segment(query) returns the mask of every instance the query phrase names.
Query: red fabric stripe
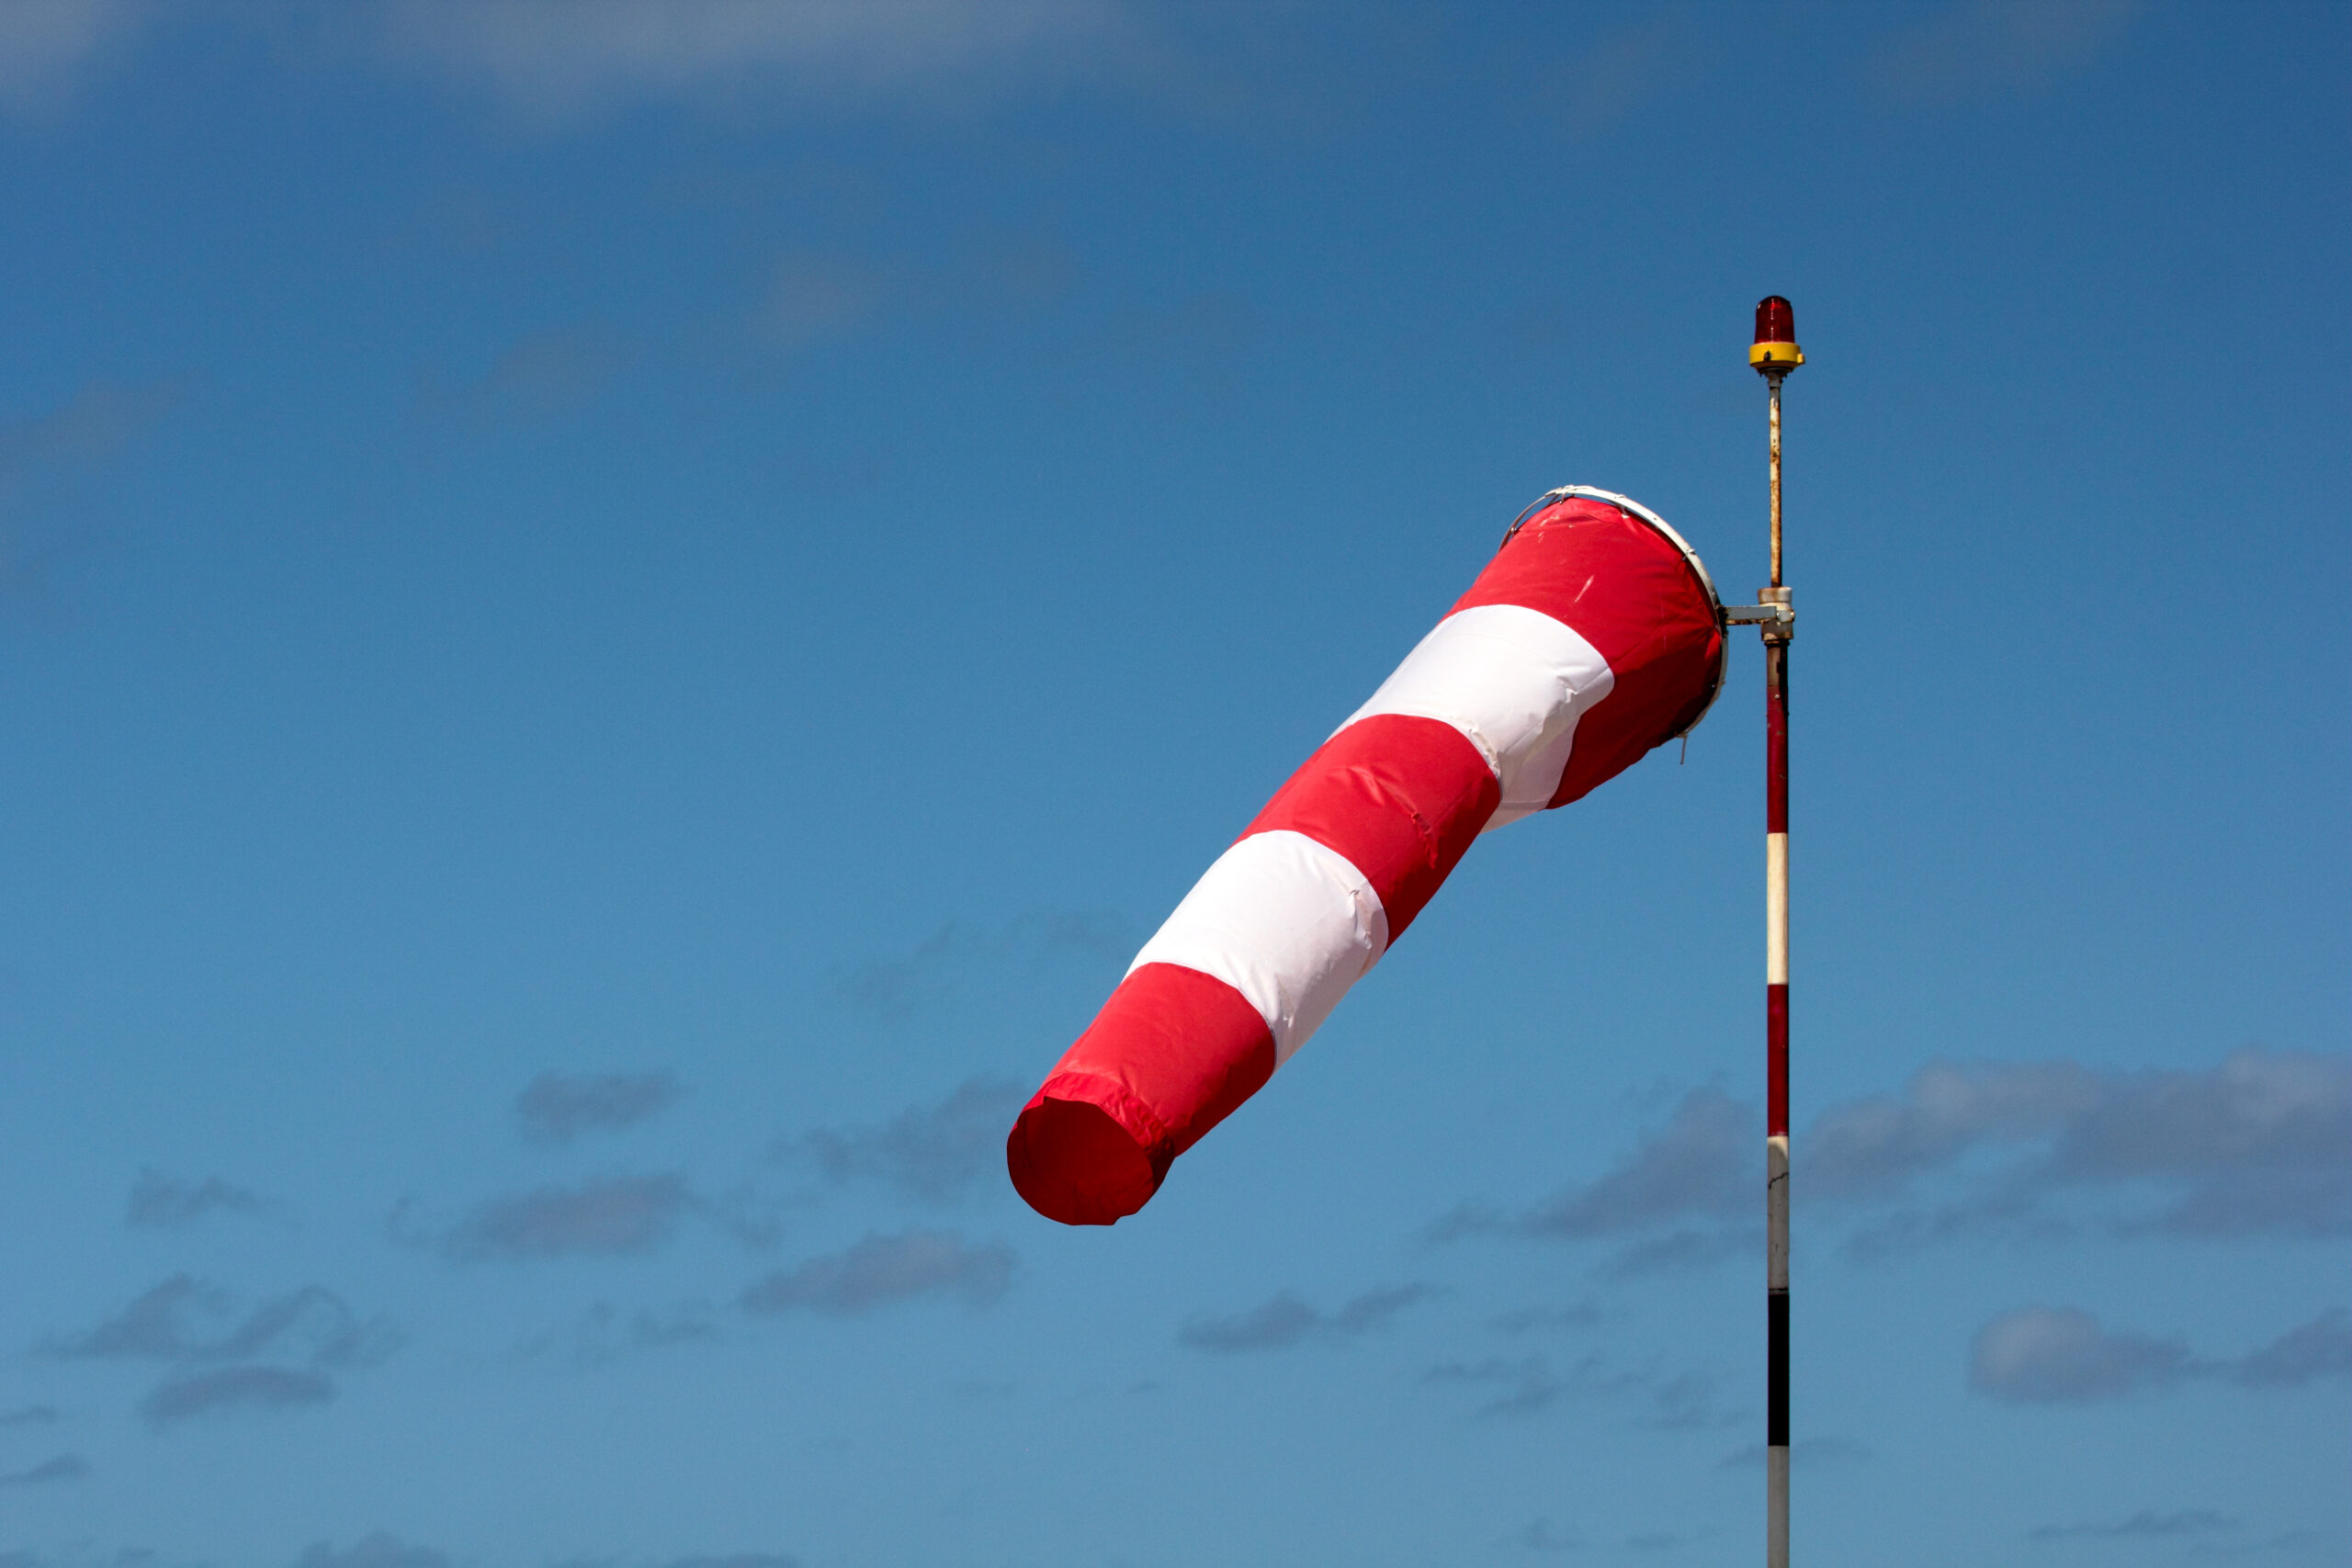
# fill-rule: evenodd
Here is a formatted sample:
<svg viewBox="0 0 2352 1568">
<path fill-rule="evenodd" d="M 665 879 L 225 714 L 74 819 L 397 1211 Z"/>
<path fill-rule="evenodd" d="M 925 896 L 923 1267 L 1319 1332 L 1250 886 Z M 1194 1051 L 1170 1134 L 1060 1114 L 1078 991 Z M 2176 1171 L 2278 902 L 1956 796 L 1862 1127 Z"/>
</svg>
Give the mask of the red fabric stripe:
<svg viewBox="0 0 2352 1568">
<path fill-rule="evenodd" d="M 1579 719 L 1571 757 L 1550 807 L 1578 799 L 1694 721 L 1714 688 L 1725 649 L 1713 606 L 1695 571 L 1669 538 L 1607 503 L 1573 497 L 1537 513 L 1517 532 L 1453 608 L 1510 604 L 1541 611 L 1574 629 L 1600 651 L 1615 676 L 1611 693 Z"/>
<path fill-rule="evenodd" d="M 1242 836 L 1283 829 L 1299 832 L 1345 857 L 1363 874 L 1382 901 L 1391 945 L 1429 901 L 1479 833 L 1499 802 L 1499 785 L 1478 749 L 1451 725 L 1426 717 L 1378 714 L 1350 726 L 1324 744 L 1280 789 Z"/>
<path fill-rule="evenodd" d="M 1270 1079 L 1274 1065 L 1273 1040 L 1261 1016 L 1240 993 L 1216 978 L 1179 965 L 1149 963 L 1128 975 L 1023 1111 L 1007 1142 L 1008 1168 L 1017 1190 L 1038 1213 L 1069 1224 L 1108 1224 L 1141 1208 L 1158 1188 L 1171 1161 Z"/>
<path fill-rule="evenodd" d="M 1788 734 L 1787 647 L 1772 646 L 1767 648 L 1768 677 L 1767 755 L 1767 833 L 1788 832 Z"/>
<path fill-rule="evenodd" d="M 1787 984 L 1768 984 L 1768 1135 L 1788 1135 L 1788 1102 L 1789 992 Z"/>
</svg>

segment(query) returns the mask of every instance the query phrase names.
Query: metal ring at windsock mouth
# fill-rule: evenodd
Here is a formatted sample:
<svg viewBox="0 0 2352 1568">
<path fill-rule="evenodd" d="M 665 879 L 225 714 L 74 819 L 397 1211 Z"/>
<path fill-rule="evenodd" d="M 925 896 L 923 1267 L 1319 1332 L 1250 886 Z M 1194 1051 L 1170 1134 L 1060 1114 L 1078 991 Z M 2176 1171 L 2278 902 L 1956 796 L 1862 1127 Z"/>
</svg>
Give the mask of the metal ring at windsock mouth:
<svg viewBox="0 0 2352 1568">
<path fill-rule="evenodd" d="M 1501 541 L 1507 545 L 1530 518 L 1550 504 L 1571 497 L 1593 499 L 1609 504 L 1661 534 L 1676 547 L 1704 589 L 1720 629 L 1727 630 L 1723 604 L 1711 575 L 1695 551 L 1678 531 L 1660 515 L 1629 497 L 1595 487 L 1571 484 L 1547 491 L 1517 516 Z M 1665 739 L 1673 739 L 1690 734 L 1712 709 L 1728 677 L 1728 639 L 1727 635 L 1714 681 L 1705 703 L 1689 723 Z"/>
</svg>

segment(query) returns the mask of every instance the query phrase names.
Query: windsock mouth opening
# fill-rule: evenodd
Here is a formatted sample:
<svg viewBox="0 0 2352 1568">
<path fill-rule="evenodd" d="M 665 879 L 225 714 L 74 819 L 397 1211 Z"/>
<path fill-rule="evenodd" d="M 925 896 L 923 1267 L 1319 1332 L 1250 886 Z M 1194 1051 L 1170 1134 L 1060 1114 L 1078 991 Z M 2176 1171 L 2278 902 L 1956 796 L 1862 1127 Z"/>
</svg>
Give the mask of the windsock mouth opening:
<svg viewBox="0 0 2352 1568">
<path fill-rule="evenodd" d="M 1010 1134 L 1007 1145 L 1008 1172 L 1018 1194 L 1041 1215 L 1069 1225 L 1108 1225 L 1140 1210 L 1155 1192 L 1162 1178 L 1147 1149 L 1108 1112 L 1094 1103 L 1041 1096 L 1025 1108 Z"/>
<path fill-rule="evenodd" d="M 1719 630 L 1727 626 L 1719 593 L 1702 560 L 1685 538 L 1660 515 L 1628 496 L 1590 486 L 1569 484 L 1547 491 L 1521 512 L 1503 538 L 1506 544 L 1529 519 L 1553 503 L 1574 498 L 1587 498 L 1611 505 L 1660 535 L 1677 548 L 1703 592 Z M 1660 743 L 1686 736 L 1702 721 L 1721 694 L 1728 675 L 1729 649 L 1727 637 L 1716 660 L 1714 677 L 1704 700 L 1683 725 L 1664 737 Z"/>
</svg>

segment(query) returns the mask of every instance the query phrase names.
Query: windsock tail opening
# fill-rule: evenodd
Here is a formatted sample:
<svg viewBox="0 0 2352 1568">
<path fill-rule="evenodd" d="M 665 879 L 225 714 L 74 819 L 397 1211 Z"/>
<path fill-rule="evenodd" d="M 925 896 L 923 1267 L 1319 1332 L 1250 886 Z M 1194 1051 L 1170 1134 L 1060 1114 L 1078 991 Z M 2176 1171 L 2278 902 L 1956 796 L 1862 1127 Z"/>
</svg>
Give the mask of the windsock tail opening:
<svg viewBox="0 0 2352 1568">
<path fill-rule="evenodd" d="M 1007 1157 L 1010 1179 L 1022 1198 L 1041 1215 L 1069 1225 L 1107 1225 L 1141 1209 L 1158 1189 L 1162 1172 L 1156 1168 L 1148 1152 L 1112 1116 L 1095 1103 L 1046 1097 L 1041 1092 L 1022 1113 L 1008 1138 Z"/>
</svg>

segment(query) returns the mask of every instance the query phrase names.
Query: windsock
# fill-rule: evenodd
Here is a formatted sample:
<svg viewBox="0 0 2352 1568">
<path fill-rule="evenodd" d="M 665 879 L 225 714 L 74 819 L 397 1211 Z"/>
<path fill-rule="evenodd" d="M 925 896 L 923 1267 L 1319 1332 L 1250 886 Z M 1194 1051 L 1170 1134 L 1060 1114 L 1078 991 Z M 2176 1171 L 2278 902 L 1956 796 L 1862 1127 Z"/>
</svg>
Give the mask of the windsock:
<svg viewBox="0 0 2352 1568">
<path fill-rule="evenodd" d="M 1177 1157 L 1269 1080 L 1421 911 L 1478 834 L 1577 799 L 1699 722 L 1719 689 L 1726 668 L 1723 609 L 1700 559 L 1662 519 L 1623 495 L 1573 486 L 1548 493 L 1523 515 L 1469 591 L 1384 683 L 1287 782 L 1137 953 L 1122 983 L 1023 1109 L 1007 1141 L 1012 1184 L 1039 1213 L 1069 1224 L 1111 1224 L 1148 1202 Z"/>
</svg>

